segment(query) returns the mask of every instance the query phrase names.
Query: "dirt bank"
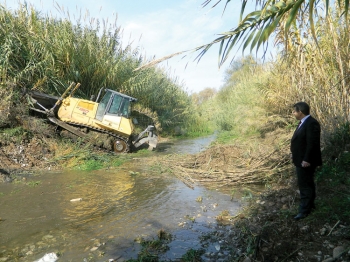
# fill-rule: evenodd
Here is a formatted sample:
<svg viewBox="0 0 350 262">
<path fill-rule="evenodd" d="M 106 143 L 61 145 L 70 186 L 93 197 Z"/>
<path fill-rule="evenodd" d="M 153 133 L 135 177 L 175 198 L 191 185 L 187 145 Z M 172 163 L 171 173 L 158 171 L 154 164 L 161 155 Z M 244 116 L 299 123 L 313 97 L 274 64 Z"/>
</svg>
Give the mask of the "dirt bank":
<svg viewBox="0 0 350 262">
<path fill-rule="evenodd" d="M 0 181 L 9 181 L 12 174 L 29 172 L 32 170 L 38 170 L 48 168 L 52 165 L 49 161 L 52 157 L 54 149 L 52 145 L 56 144 L 55 139 L 54 128 L 52 125 L 48 125 L 44 119 L 28 115 L 29 111 L 28 105 L 25 94 L 25 90 L 15 85 L 8 84 L 7 88 L 0 88 L 0 95 L 1 100 L 0 109 Z"/>
<path fill-rule="evenodd" d="M 9 129 L 0 129 L 0 181 L 9 181 L 11 175 L 22 173 L 29 173 L 35 170 L 53 169 L 58 168 L 52 160 L 54 153 L 56 141 L 54 130 L 54 127 L 45 123 L 45 121 L 39 120 L 33 117 L 27 117 L 20 120 L 23 126 Z"/>
</svg>

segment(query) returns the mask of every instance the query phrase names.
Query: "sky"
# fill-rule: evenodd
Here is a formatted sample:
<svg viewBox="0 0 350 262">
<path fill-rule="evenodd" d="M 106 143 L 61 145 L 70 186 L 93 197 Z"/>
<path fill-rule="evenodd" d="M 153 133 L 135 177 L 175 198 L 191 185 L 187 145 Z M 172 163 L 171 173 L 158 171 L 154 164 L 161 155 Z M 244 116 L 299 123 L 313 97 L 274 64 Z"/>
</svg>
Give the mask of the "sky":
<svg viewBox="0 0 350 262">
<path fill-rule="evenodd" d="M 131 43 L 134 48 L 140 48 L 141 52 L 149 59 L 158 59 L 177 52 L 189 50 L 212 41 L 222 32 L 228 31 L 238 24 L 240 11 L 240 3 L 229 3 L 224 13 L 225 0 L 214 8 L 210 8 L 217 0 L 212 1 L 211 5 L 206 7 L 201 6 L 206 0 L 100 0 L 26 0 L 26 4 L 33 5 L 37 11 L 56 17 L 62 17 L 62 10 L 68 11 L 72 21 L 79 17 L 79 14 L 88 12 L 90 17 L 114 23 L 115 19 L 122 30 L 123 44 Z M 219 69 L 218 64 L 219 45 L 215 45 L 199 62 L 193 61 L 198 53 L 187 53 L 186 57 L 180 55 L 158 64 L 168 72 L 171 77 L 176 78 L 183 84 L 184 88 L 189 94 L 199 92 L 207 88 L 214 88 L 218 90 L 223 85 L 225 72 L 229 66 L 229 60 Z M 1 4 L 13 10 L 18 8 L 19 2 L 23 4 L 24 0 L 0 0 Z M 237 53 L 237 57 L 241 57 L 243 52 L 235 50 L 231 54 Z M 245 55 L 250 54 L 246 51 Z"/>
</svg>

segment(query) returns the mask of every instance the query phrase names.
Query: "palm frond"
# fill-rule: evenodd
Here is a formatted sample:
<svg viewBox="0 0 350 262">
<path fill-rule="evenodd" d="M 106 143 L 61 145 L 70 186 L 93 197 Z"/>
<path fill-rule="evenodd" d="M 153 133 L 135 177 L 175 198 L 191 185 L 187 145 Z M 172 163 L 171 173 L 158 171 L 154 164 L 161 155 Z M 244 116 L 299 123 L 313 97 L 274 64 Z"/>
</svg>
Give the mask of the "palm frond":
<svg viewBox="0 0 350 262">
<path fill-rule="evenodd" d="M 246 15 L 244 19 L 240 22 L 236 28 L 230 31 L 219 34 L 221 36 L 207 44 L 197 47 L 195 50 L 200 52 L 197 58 L 198 60 L 215 44 L 220 43 L 219 63 L 220 67 L 227 59 L 233 46 L 237 45 L 243 38 L 243 51 L 251 44 L 251 50 L 255 47 L 260 48 L 261 44 L 266 43 L 269 37 L 277 26 L 283 16 L 295 6 L 295 2 L 291 1 L 287 4 L 282 1 L 275 4 L 267 5 L 261 10 L 254 11 Z M 244 11 L 245 5 L 247 1 L 243 1 L 242 11 Z M 223 50 L 222 46 L 230 47 Z M 299 0 L 300 3 L 306 0 Z M 243 37 L 244 35 L 248 35 L 247 37 Z"/>
<path fill-rule="evenodd" d="M 310 0 L 289 0 L 285 1 L 265 0 L 256 0 L 256 10 L 249 13 L 242 19 L 248 0 L 241 0 L 241 8 L 239 24 L 233 29 L 227 32 L 220 33 L 218 38 L 207 44 L 200 46 L 195 49 L 198 53 L 197 60 L 200 60 L 212 46 L 219 44 L 219 67 L 226 61 L 228 56 L 232 50 L 232 47 L 240 45 L 244 51 L 250 44 L 251 52 L 255 47 L 256 51 L 268 41 L 272 33 L 281 25 L 283 28 L 285 35 L 285 40 L 288 41 L 288 37 L 292 24 L 296 23 L 297 17 L 304 13 L 302 6 L 309 6 L 309 16 L 310 28 L 313 39 L 317 42 L 316 32 L 314 23 L 315 23 L 316 8 L 321 5 L 320 1 Z M 338 0 L 338 6 L 344 11 L 345 17 L 346 21 L 349 7 L 349 0 L 342 1 Z M 325 0 L 325 7 L 326 15 L 327 17 L 330 6 L 330 0 Z M 202 4 L 204 7 L 209 5 L 214 0 L 207 0 Z M 216 0 L 212 7 L 216 6 L 223 0 Z M 226 0 L 225 9 L 230 0 Z M 241 40 L 244 43 L 240 44 Z"/>
</svg>

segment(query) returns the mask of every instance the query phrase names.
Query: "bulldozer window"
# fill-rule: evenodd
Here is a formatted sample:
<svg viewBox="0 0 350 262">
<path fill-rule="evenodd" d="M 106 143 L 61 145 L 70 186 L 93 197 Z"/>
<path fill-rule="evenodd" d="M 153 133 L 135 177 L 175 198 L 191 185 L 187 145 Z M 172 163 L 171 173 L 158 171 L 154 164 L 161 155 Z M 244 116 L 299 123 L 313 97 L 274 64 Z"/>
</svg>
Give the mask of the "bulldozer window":
<svg viewBox="0 0 350 262">
<path fill-rule="evenodd" d="M 130 114 L 130 101 L 127 99 L 125 98 L 123 99 L 124 101 L 121 108 L 121 112 L 124 117 L 129 118 Z"/>
<path fill-rule="evenodd" d="M 126 98 L 118 95 L 114 95 L 113 100 L 112 102 L 109 110 L 108 113 L 112 114 L 116 114 L 120 116 L 122 116 L 128 118 L 130 113 L 130 101 Z"/>
<path fill-rule="evenodd" d="M 113 114 L 118 114 L 120 113 L 120 109 L 123 98 L 121 96 L 115 95 L 114 95 L 112 103 L 110 108 L 108 112 L 108 113 Z"/>
<path fill-rule="evenodd" d="M 111 92 L 106 92 L 106 93 L 99 103 L 96 115 L 96 119 L 102 121 L 103 117 L 105 114 L 106 108 L 110 99 L 110 98 L 112 94 Z"/>
</svg>

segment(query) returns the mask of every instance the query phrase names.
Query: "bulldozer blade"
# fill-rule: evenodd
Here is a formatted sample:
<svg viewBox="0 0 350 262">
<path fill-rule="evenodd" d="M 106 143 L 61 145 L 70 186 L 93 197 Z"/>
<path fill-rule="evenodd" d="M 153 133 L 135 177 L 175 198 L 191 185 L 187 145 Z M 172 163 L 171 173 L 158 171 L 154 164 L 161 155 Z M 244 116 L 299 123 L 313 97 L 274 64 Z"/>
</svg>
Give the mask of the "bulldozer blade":
<svg viewBox="0 0 350 262">
<path fill-rule="evenodd" d="M 148 143 L 150 147 L 155 148 L 157 147 L 158 140 L 157 136 L 153 135 L 153 136 L 148 138 Z"/>
<path fill-rule="evenodd" d="M 155 137 L 154 133 L 153 136 L 144 137 L 134 144 L 135 148 L 137 148 L 146 143 L 148 143 L 150 148 L 156 148 L 158 140 L 156 135 Z"/>
<path fill-rule="evenodd" d="M 157 135 L 154 132 L 154 126 L 150 126 L 152 125 L 149 126 L 137 136 L 133 143 L 135 147 L 136 149 L 145 143 L 148 143 L 150 148 L 156 148 L 158 141 Z M 147 137 L 143 137 L 147 132 L 148 134 L 148 136 Z"/>
</svg>

